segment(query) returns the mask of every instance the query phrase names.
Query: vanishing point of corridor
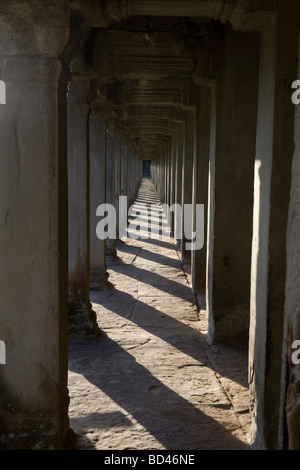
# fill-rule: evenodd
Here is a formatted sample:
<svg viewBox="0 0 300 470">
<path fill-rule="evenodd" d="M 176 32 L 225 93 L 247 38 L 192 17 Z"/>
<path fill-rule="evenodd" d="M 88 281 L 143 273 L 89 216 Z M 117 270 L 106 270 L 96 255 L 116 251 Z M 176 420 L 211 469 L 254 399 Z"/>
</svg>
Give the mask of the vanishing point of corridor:
<svg viewBox="0 0 300 470">
<path fill-rule="evenodd" d="M 117 258 L 108 261 L 109 283 L 91 291 L 91 300 L 101 332 L 98 338 L 70 338 L 69 361 L 70 425 L 74 432 L 75 448 L 105 450 L 179 449 L 183 450 L 220 449 L 248 449 L 249 411 L 247 381 L 247 349 L 219 345 L 209 346 L 205 338 L 204 325 L 205 310 L 198 312 L 195 298 L 190 287 L 188 269 L 183 269 L 172 238 L 161 237 L 152 239 L 147 236 L 147 229 L 162 232 L 162 213 L 158 198 L 151 180 L 143 179 L 134 208 L 140 212 L 140 238 L 117 241 Z M 147 224 L 150 206 L 152 210 L 151 227 Z"/>
</svg>

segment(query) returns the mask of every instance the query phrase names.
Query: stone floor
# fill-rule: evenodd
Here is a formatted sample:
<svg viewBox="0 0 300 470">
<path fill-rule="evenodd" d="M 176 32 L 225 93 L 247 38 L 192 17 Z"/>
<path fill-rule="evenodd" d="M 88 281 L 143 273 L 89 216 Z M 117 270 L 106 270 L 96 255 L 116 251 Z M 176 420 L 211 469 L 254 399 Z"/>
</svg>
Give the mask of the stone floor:
<svg viewBox="0 0 300 470">
<path fill-rule="evenodd" d="M 208 346 L 205 335 L 205 310 L 198 313 L 194 296 L 191 290 L 188 270 L 183 270 L 173 239 L 166 234 L 162 239 L 129 239 L 117 243 L 118 259 L 109 262 L 109 284 L 91 292 L 91 299 L 101 330 L 100 338 L 70 338 L 69 359 L 70 425 L 75 434 L 72 446 L 79 449 L 114 450 L 172 449 L 177 450 L 248 449 L 249 411 L 247 381 L 247 348 L 218 345 Z M 155 227 L 161 227 L 162 217 L 160 205 L 153 187 L 149 180 L 143 180 L 135 207 L 141 211 L 141 225 L 146 223 L 147 210 L 152 203 L 152 236 Z M 134 234 L 133 215 L 128 233 Z M 143 235 L 148 231 L 143 228 Z"/>
</svg>

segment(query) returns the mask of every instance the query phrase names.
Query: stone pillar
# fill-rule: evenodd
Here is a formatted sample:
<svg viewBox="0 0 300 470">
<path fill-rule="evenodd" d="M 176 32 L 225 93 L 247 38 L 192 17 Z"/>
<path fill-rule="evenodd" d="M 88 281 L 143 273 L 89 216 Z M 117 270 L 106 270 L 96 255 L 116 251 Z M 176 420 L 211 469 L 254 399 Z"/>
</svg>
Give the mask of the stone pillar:
<svg viewBox="0 0 300 470">
<path fill-rule="evenodd" d="M 207 248 L 206 244 L 207 236 L 207 220 L 208 198 L 208 186 L 209 168 L 210 150 L 211 126 L 212 90 L 210 86 L 200 86 L 199 89 L 196 126 L 197 142 L 197 152 L 195 153 L 194 172 L 194 204 L 204 204 L 204 244 L 202 249 L 192 251 L 192 285 L 193 291 L 197 294 L 205 295 L 206 287 L 206 260 Z M 199 233 L 203 227 L 195 227 Z M 200 232 L 197 236 L 200 237 Z"/>
<path fill-rule="evenodd" d="M 171 142 L 171 165 L 170 169 L 171 173 L 170 178 L 170 207 L 176 203 L 175 199 L 175 195 L 176 173 L 176 159 L 177 153 L 178 135 L 177 131 L 174 131 L 172 135 Z M 175 216 L 173 210 L 170 215 L 170 220 L 171 232 L 174 237 L 175 220 Z"/>
<path fill-rule="evenodd" d="M 282 419 L 281 425 L 284 430 L 283 423 L 287 422 L 287 433 L 281 432 L 283 442 L 280 448 L 283 448 L 284 441 L 286 441 L 286 447 L 290 450 L 300 450 L 300 431 L 299 427 L 300 417 L 300 373 L 299 360 L 300 356 L 299 352 L 300 346 L 299 342 L 300 338 L 300 250 L 299 238 L 300 228 L 300 134 L 300 107 L 298 104 L 296 109 L 295 132 L 295 141 L 296 145 L 292 169 L 292 184 L 286 247 L 287 247 L 287 270 L 285 304 L 284 353 L 284 367 L 282 373 L 282 396 L 281 400 L 282 406 Z M 300 77 L 300 55 L 298 55 L 299 59 L 298 70 L 297 76 Z"/>
<path fill-rule="evenodd" d="M 127 181 L 128 201 L 128 205 L 130 206 L 134 202 L 133 199 L 132 179 L 132 175 L 133 157 L 133 152 L 131 146 L 128 146 L 127 168 Z"/>
<path fill-rule="evenodd" d="M 67 144 L 66 94 L 69 75 L 58 58 L 63 49 L 67 35 L 69 21 L 67 10 L 60 18 L 60 31 L 55 28 L 55 7 L 53 7 L 52 28 L 40 35 L 33 22 L 31 26 L 37 34 L 19 40 L 19 30 L 13 31 L 12 18 L 17 19 L 19 10 L 8 14 L 9 35 L 3 35 L 0 47 L 0 76 L 6 86 L 6 104 L 0 104 L 0 209 L 1 231 L 0 256 L 0 340 L 6 344 L 6 364 L 0 365 L 0 449 L 61 449 L 68 429 L 67 348 Z M 1 27 L 5 30 L 5 4 L 1 11 Z M 47 37 L 47 44 L 43 42 L 44 33 Z"/>
<path fill-rule="evenodd" d="M 90 256 L 89 252 L 90 216 L 89 201 L 90 195 L 89 178 L 90 174 L 89 163 L 88 118 L 91 109 L 87 103 L 89 95 L 89 80 L 77 78 L 72 80 L 68 97 L 68 180 L 69 206 L 68 211 L 69 235 L 69 334 L 97 334 L 98 330 L 95 311 L 93 312 L 89 298 L 90 276 Z"/>
<path fill-rule="evenodd" d="M 109 125 L 106 136 L 106 203 L 115 206 L 115 131 L 113 123 L 109 123 Z M 115 246 L 115 240 L 107 238 L 106 241 L 106 256 L 111 258 L 115 258 L 117 254 Z"/>
<path fill-rule="evenodd" d="M 211 156 L 209 172 L 210 182 L 209 233 L 208 288 L 209 301 L 207 306 L 209 318 L 209 340 L 228 340 L 237 342 L 247 340 L 249 328 L 250 280 L 253 197 L 253 173 L 255 154 L 255 144 L 257 109 L 258 58 L 259 36 L 255 33 L 235 33 L 228 30 L 219 46 L 220 58 L 217 100 L 216 143 L 215 151 Z"/>
<path fill-rule="evenodd" d="M 121 148 L 121 195 L 128 196 L 127 178 L 128 166 L 128 145 L 123 140 Z"/>
<path fill-rule="evenodd" d="M 91 287 L 96 287 L 107 281 L 108 275 L 106 268 L 106 245 L 105 240 L 100 240 L 96 234 L 96 227 L 99 220 L 96 215 L 97 207 L 106 202 L 106 140 L 107 120 L 109 113 L 108 104 L 95 101 L 92 105 L 92 112 L 89 123 L 90 151 L 90 273 Z"/>
<path fill-rule="evenodd" d="M 116 221 L 117 237 L 119 237 L 119 197 L 121 193 L 121 140 L 119 135 L 116 135 L 115 145 L 114 166 L 114 189 L 115 187 L 114 194 L 114 206 L 116 210 Z"/>
<path fill-rule="evenodd" d="M 295 429 L 295 419 L 299 427 L 296 399 L 292 413 L 293 392 L 298 382 L 290 383 L 293 372 L 281 372 L 283 337 L 285 291 L 293 296 L 287 300 L 286 311 L 290 315 L 292 306 L 293 316 L 297 314 L 294 303 L 298 291 L 291 292 L 291 286 L 297 283 L 296 271 L 293 273 L 293 260 L 291 265 L 291 255 L 296 256 L 296 246 L 287 244 L 288 211 L 291 193 L 291 168 L 294 149 L 294 106 L 291 100 L 292 92 L 291 85 L 297 76 L 297 61 L 299 26 L 299 2 L 293 1 L 281 2 L 277 20 L 271 21 L 262 33 L 259 84 L 258 118 L 256 147 L 253 226 L 251 279 L 251 312 L 249 354 L 249 374 L 252 424 L 251 429 L 251 439 L 253 448 L 264 449 L 278 449 L 281 445 L 286 424 L 286 416 L 279 417 L 280 402 L 285 400 L 285 393 L 288 386 L 288 426 Z M 293 334 L 298 334 L 297 322 L 292 327 L 291 322 L 286 330 L 288 349 L 283 352 L 290 357 Z M 287 251 L 290 269 L 287 282 Z M 280 397 L 280 384 L 283 380 L 283 398 Z M 290 444 L 292 448 L 298 442 L 291 437 Z M 290 221 L 290 228 L 297 222 Z M 289 231 L 289 237 L 293 237 L 293 233 Z M 294 210 L 291 202 L 291 215 Z"/>
<path fill-rule="evenodd" d="M 166 202 L 170 207 L 171 199 L 171 170 L 172 172 L 171 165 L 171 155 L 172 149 L 171 136 L 168 136 L 166 144 L 166 157 L 167 163 L 166 167 L 167 171 L 166 180 Z"/>
<path fill-rule="evenodd" d="M 185 149 L 184 140 L 184 122 L 178 122 L 178 136 L 176 154 L 176 170 L 175 193 L 175 202 L 181 206 L 182 206 L 182 176 L 184 156 Z M 178 217 L 178 220 L 175 216 L 175 234 L 179 233 L 182 221 Z M 181 243 L 181 239 L 177 239 L 177 246 L 179 250 Z"/>
<path fill-rule="evenodd" d="M 184 205 L 192 205 L 193 199 L 193 163 L 196 150 L 195 110 L 191 110 L 186 112 L 185 131 L 185 139 L 184 137 L 185 148 L 183 158 L 182 183 L 182 221 L 181 252 L 181 259 L 183 264 L 191 264 L 191 251 L 185 246 L 192 241 L 186 238 L 186 233 L 188 233 L 189 227 L 191 232 L 192 226 L 192 211 L 190 211 L 191 217 L 186 217 L 187 208 Z"/>
<path fill-rule="evenodd" d="M 166 166 L 165 151 L 164 148 L 161 152 L 160 161 L 160 167 L 161 171 L 160 184 L 159 191 L 160 195 L 160 199 L 162 203 L 165 203 L 165 188 L 166 170 Z"/>
<path fill-rule="evenodd" d="M 164 143 L 164 160 L 165 164 L 164 165 L 165 171 L 163 188 L 164 194 L 164 203 L 168 204 L 169 186 L 169 147 L 167 139 Z"/>
</svg>

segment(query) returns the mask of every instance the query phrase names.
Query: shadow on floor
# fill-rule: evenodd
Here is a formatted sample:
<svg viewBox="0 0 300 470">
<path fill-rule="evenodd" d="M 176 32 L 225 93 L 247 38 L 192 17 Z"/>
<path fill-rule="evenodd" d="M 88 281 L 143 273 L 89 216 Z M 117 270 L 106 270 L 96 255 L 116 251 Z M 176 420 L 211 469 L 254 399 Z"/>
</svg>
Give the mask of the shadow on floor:
<svg viewBox="0 0 300 470">
<path fill-rule="evenodd" d="M 137 299 L 131 294 L 116 289 L 112 286 L 108 291 L 95 291 L 91 292 L 91 301 L 104 307 L 114 314 L 131 321 L 144 330 L 158 337 L 197 361 L 203 362 L 203 350 L 210 348 L 205 339 L 198 330 L 169 315 L 164 311 L 149 304 Z M 245 385 L 246 371 L 245 356 L 246 350 L 241 347 L 240 361 L 243 357 L 243 361 L 239 365 L 242 374 L 238 374 L 229 367 L 226 369 L 230 379 L 235 381 L 239 381 L 240 385 Z M 189 309 L 186 314 L 186 321 L 198 321 L 198 316 L 196 309 L 193 312 Z M 176 307 L 178 307 L 178 301 L 168 306 L 172 311 L 172 315 L 175 315 Z M 218 362 L 219 371 L 221 371 L 220 367 L 220 359 Z M 216 358 L 216 354 L 210 358 Z M 185 338 L 189 338 L 188 343 Z M 235 348 L 231 348 L 231 353 L 234 349 Z M 157 300 L 159 305 L 159 296 Z"/>
<path fill-rule="evenodd" d="M 88 381 L 101 390 L 130 415 L 130 419 L 120 412 L 113 415 L 114 426 L 131 426 L 131 418 L 135 420 L 153 436 L 165 449 L 196 450 L 224 449 L 245 450 L 248 446 L 232 434 L 232 429 L 227 429 L 218 421 L 196 407 L 168 387 L 152 374 L 119 345 L 103 333 L 101 339 L 88 341 L 74 339 L 70 341 L 70 370 L 84 376 Z M 216 416 L 220 407 L 224 410 L 224 405 L 215 404 L 202 406 L 206 411 Z M 93 415 L 92 420 L 95 426 L 104 428 L 102 413 Z M 88 429 L 91 423 L 86 427 L 83 419 L 80 423 L 82 429 Z"/>
</svg>

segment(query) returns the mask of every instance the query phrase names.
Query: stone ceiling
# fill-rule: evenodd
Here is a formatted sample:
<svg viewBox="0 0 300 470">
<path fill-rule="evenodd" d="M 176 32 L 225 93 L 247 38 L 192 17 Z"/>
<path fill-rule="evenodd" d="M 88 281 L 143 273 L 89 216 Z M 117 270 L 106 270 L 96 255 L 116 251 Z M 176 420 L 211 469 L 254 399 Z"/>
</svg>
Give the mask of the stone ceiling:
<svg viewBox="0 0 300 470">
<path fill-rule="evenodd" d="M 259 29 L 276 7 L 275 2 L 271 0 L 184 0 L 179 1 L 163 0 L 94 1 L 72 0 L 71 3 L 74 14 L 81 25 L 85 24 L 85 45 L 73 71 L 80 70 L 79 75 L 85 70 L 92 74 L 97 83 L 98 100 L 110 101 L 111 109 L 111 117 L 120 133 L 134 143 L 142 158 L 151 159 L 155 158 L 165 151 L 172 135 L 177 132 L 179 123 L 185 120 L 185 113 L 195 109 L 195 85 L 204 80 L 215 80 L 218 57 L 218 42 L 227 29 L 235 29 L 239 31 Z"/>
</svg>

